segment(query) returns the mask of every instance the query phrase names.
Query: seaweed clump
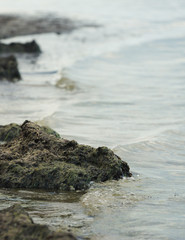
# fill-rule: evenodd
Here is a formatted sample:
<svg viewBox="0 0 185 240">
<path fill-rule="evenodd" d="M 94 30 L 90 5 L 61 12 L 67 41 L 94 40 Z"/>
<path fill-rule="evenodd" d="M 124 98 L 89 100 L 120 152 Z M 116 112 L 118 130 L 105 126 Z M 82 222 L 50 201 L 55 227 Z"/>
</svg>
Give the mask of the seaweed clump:
<svg viewBox="0 0 185 240">
<path fill-rule="evenodd" d="M 0 211 L 0 227 L 1 225 L 0 234 L 0 239 L 3 240 L 16 240 L 20 239 L 29 240 L 76 240 L 76 237 L 69 233 L 57 232 L 53 232 L 49 230 L 48 226 L 45 225 L 35 224 L 32 219 L 26 211 L 18 204 L 16 204 L 6 209 Z"/>
<path fill-rule="evenodd" d="M 128 164 L 122 160 L 109 149 L 106 147 L 102 147 L 94 148 L 90 146 L 78 144 L 76 141 L 72 140 L 72 141 L 57 137 L 44 131 L 43 128 L 32 122 L 26 121 L 20 126 L 21 130 L 20 135 L 13 140 L 0 146 L 0 187 L 15 188 L 30 188 L 45 189 L 68 190 L 81 190 L 89 188 L 91 181 L 100 182 L 108 180 L 117 180 L 125 176 L 129 177 L 131 175 Z"/>
</svg>

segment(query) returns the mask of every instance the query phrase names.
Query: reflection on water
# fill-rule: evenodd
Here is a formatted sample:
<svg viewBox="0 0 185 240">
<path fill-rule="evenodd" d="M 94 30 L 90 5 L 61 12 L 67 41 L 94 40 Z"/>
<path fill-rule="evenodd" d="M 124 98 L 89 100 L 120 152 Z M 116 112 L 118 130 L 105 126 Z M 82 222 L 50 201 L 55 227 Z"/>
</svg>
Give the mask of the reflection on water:
<svg viewBox="0 0 185 240">
<path fill-rule="evenodd" d="M 85 21 L 89 20 L 99 24 L 99 28 L 88 27 L 76 30 L 69 34 L 46 34 L 8 39 L 4 42 L 16 41 L 26 41 L 34 39 L 39 43 L 42 49 L 42 54 L 36 57 L 18 56 L 19 65 L 24 80 L 15 84 L 0 82 L 0 107 L 1 125 L 13 122 L 21 123 L 26 119 L 37 121 L 50 125 L 64 137 L 95 146 L 106 145 L 112 148 L 124 160 L 128 162 L 134 174 L 133 178 L 93 185 L 86 193 L 58 193 L 15 190 L 0 190 L 0 209 L 4 208 L 16 202 L 20 202 L 29 212 L 36 222 L 49 224 L 51 228 L 70 229 L 81 236 L 92 236 L 92 239 L 109 239 L 120 240 L 143 239 L 183 240 L 185 233 L 184 226 L 185 222 L 184 209 L 185 199 L 184 186 L 185 176 L 184 151 L 185 133 L 185 80 L 185 57 L 185 2 L 180 0 L 174 1 L 133 1 L 119 0 L 115 1 L 95 0 L 87 3 L 83 0 L 78 0 L 78 6 L 74 0 L 63 1 L 55 0 L 55 5 L 52 0 L 43 1 L 25 8 L 28 2 L 7 0 L 2 3 L 2 11 L 19 12 L 24 9 L 32 13 L 38 10 L 47 12 L 49 9 L 63 16 Z M 58 82 L 62 75 L 62 80 Z"/>
<path fill-rule="evenodd" d="M 119 181 L 112 181 L 101 184 L 94 184 L 91 189 L 87 192 L 49 192 L 38 190 L 21 190 L 1 189 L 0 192 L 1 209 L 8 207 L 16 203 L 20 203 L 29 213 L 35 222 L 48 225 L 54 230 L 58 229 L 66 231 L 71 231 L 80 236 L 87 237 L 91 237 L 95 238 L 96 234 L 93 229 L 94 228 L 93 223 L 96 222 L 96 217 L 98 217 L 105 213 L 108 214 L 117 210 L 121 210 L 133 207 L 137 201 L 142 201 L 147 197 L 138 192 L 138 194 L 128 191 L 129 186 L 135 186 L 136 190 L 139 186 L 139 179 L 132 178 L 130 179 L 126 179 Z M 104 228 L 104 224 L 100 227 Z"/>
<path fill-rule="evenodd" d="M 86 214 L 85 214 L 83 209 L 80 203 L 80 199 L 83 194 L 82 192 L 63 192 L 61 193 L 41 191 L 42 190 L 36 191 L 28 190 L 15 190 L 5 189 L 0 191 L 0 198 L 1 204 L 0 208 L 2 209 L 7 207 L 15 203 L 20 203 L 29 213 L 35 222 L 42 224 L 46 224 L 50 226 L 54 230 L 58 229 L 68 231 L 72 230 L 74 232 L 78 234 L 78 228 L 82 231 L 88 228 L 88 225 L 94 220 Z"/>
<path fill-rule="evenodd" d="M 82 204 L 85 209 L 86 213 L 88 213 L 88 215 L 95 216 L 104 213 L 112 212 L 117 209 L 121 210 L 122 208 L 123 212 L 125 208 L 128 208 L 135 205 L 137 202 L 142 201 L 148 197 L 139 192 L 140 180 L 137 175 L 136 176 L 129 179 L 126 179 L 118 181 L 110 181 L 105 183 L 99 184 L 94 184 L 88 192 L 82 196 L 81 201 Z M 129 188 L 130 187 L 136 191 L 137 188 L 137 194 L 128 190 Z"/>
</svg>

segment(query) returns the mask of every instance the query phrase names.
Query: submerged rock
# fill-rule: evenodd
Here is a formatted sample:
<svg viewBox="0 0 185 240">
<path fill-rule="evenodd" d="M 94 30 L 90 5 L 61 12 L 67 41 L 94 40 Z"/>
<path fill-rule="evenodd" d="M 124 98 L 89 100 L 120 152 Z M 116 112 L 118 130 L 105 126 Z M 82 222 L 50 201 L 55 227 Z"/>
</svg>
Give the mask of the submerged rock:
<svg viewBox="0 0 185 240">
<path fill-rule="evenodd" d="M 40 48 L 37 43 L 33 40 L 33 41 L 25 43 L 16 43 L 18 42 L 8 44 L 0 43 L 0 53 L 39 53 L 41 52 Z"/>
<path fill-rule="evenodd" d="M 4 79 L 14 82 L 21 79 L 21 76 L 18 69 L 18 66 L 16 58 L 12 55 L 13 56 L 5 57 L 1 57 L 0 60 L 0 80 L 4 80 Z"/>
<path fill-rule="evenodd" d="M 56 87 L 70 91 L 72 91 L 76 89 L 77 87 L 74 81 L 70 80 L 69 78 L 63 77 L 59 79 L 56 84 Z"/>
<path fill-rule="evenodd" d="M 0 125 L 0 141 L 4 142 L 8 142 L 20 136 L 20 135 L 22 131 L 21 126 L 15 123 L 10 123 L 12 124 L 4 125 Z M 47 126 L 41 126 L 41 129 L 45 132 L 52 135 L 57 136 L 55 137 L 60 138 L 60 135 L 55 131 L 49 127 Z"/>
<path fill-rule="evenodd" d="M 100 147 L 96 149 L 92 147 L 78 144 L 76 141 L 72 140 L 72 141 L 60 138 L 60 139 L 53 135 L 49 134 L 36 124 L 28 121 L 25 121 L 21 127 L 21 132 L 19 136 L 10 142 L 0 146 L 0 187 L 15 188 L 32 188 L 64 190 L 80 190 L 88 188 L 91 181 L 99 182 L 113 179 L 117 180 L 125 176 L 131 176 L 128 164 L 122 160 L 109 149 L 106 147 Z"/>
<path fill-rule="evenodd" d="M 0 239 L 3 240 L 16 240 L 20 239 L 29 240 L 76 240 L 76 239 L 72 234 L 59 232 L 53 232 L 49 230 L 48 226 L 45 225 L 35 224 L 29 215 L 19 204 L 16 204 L 6 209 L 0 211 Z"/>
</svg>

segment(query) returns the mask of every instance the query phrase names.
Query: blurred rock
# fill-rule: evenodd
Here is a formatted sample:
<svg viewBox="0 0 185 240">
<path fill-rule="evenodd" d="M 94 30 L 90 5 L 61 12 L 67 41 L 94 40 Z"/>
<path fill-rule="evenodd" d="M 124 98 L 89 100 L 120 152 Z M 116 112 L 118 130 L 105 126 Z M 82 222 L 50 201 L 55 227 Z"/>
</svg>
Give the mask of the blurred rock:
<svg viewBox="0 0 185 240">
<path fill-rule="evenodd" d="M 49 14 L 40 16 L 36 15 L 34 16 L 32 15 L 0 15 L 0 29 L 1 27 L 0 35 L 0 39 L 10 38 L 11 37 L 18 36 L 22 36 L 35 34 L 48 33 L 53 33 L 60 34 L 73 31 L 74 30 L 78 28 L 85 27 L 99 27 L 98 25 L 92 24 L 83 23 L 60 17 L 57 17 L 53 15 L 47 15 Z"/>
<path fill-rule="evenodd" d="M 21 79 L 21 76 L 18 69 L 18 64 L 16 58 L 12 55 L 13 56 L 5 57 L 1 57 L 0 60 L 0 80 L 7 80 L 13 82 L 17 81 Z"/>
<path fill-rule="evenodd" d="M 29 215 L 19 204 L 16 204 L 6 209 L 0 211 L 0 239 L 3 240 L 76 240 L 76 239 L 72 234 L 59 232 L 53 232 L 49 230 L 48 226 L 44 225 L 35 224 Z"/>
<path fill-rule="evenodd" d="M 39 53 L 41 52 L 40 48 L 37 43 L 33 40 L 33 41 L 25 43 L 20 43 L 14 42 L 9 44 L 1 43 L 0 44 L 0 53 Z"/>
</svg>

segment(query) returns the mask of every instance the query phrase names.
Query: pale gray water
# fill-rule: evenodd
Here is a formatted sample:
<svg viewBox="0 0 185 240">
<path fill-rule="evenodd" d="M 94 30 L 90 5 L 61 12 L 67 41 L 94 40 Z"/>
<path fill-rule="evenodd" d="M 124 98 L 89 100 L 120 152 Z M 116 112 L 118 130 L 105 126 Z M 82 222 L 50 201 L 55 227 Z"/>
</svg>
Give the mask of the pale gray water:
<svg viewBox="0 0 185 240">
<path fill-rule="evenodd" d="M 81 143 L 90 144 L 94 146 L 107 145 L 128 162 L 134 175 L 133 179 L 107 183 L 93 186 L 85 195 L 78 193 L 70 195 L 63 193 L 35 193 L 31 191 L 0 191 L 1 209 L 18 201 L 28 208 L 35 221 L 50 224 L 53 228 L 60 227 L 76 229 L 78 234 L 84 236 L 93 236 L 103 240 L 113 239 L 117 240 L 146 239 L 182 240 L 185 235 L 185 189 L 184 185 L 185 177 L 185 93 L 185 1 L 120 0 L 114 1 L 102 0 L 86 1 L 88 0 L 38 1 L 34 0 L 30 3 L 26 0 L 19 1 L 7 0 L 1 3 L 1 12 L 25 12 L 25 6 L 29 6 L 27 11 L 31 14 L 53 12 L 65 17 L 101 25 L 100 27 L 78 29 L 71 33 L 62 35 L 48 34 L 14 38 L 23 41 L 35 38 L 41 46 L 43 54 L 37 58 L 19 57 L 20 68 L 23 76 L 23 81 L 16 84 L 12 84 L 4 82 L 0 84 L 0 124 L 6 124 L 10 122 L 22 123 L 25 119 L 38 120 L 48 124 L 65 137 L 75 139 Z M 62 86 L 56 87 L 57 82 L 62 76 L 67 79 Z M 68 90 L 68 85 L 73 85 Z M 65 218 L 61 217 L 64 212 Z M 13 40 L 9 38 L 6 42 Z"/>
</svg>

